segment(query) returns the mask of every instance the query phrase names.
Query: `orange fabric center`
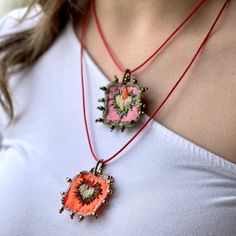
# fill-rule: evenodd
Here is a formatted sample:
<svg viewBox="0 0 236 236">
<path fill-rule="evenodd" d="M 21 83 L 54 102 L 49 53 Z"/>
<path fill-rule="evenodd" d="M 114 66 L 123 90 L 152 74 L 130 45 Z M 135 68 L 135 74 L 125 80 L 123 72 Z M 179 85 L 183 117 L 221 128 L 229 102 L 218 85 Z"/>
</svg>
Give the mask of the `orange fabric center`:
<svg viewBox="0 0 236 236">
<path fill-rule="evenodd" d="M 128 96 L 128 90 L 126 86 L 122 93 L 121 97 L 123 98 L 121 99 L 126 99 Z"/>
<path fill-rule="evenodd" d="M 96 210 L 98 205 L 100 205 L 101 201 L 107 196 L 107 192 L 109 187 L 107 182 L 106 179 L 105 179 L 100 176 L 96 176 L 86 171 L 84 171 L 73 180 L 70 186 L 68 191 L 65 196 L 63 200 L 65 207 L 80 214 L 84 214 L 85 215 L 90 214 Z"/>
</svg>

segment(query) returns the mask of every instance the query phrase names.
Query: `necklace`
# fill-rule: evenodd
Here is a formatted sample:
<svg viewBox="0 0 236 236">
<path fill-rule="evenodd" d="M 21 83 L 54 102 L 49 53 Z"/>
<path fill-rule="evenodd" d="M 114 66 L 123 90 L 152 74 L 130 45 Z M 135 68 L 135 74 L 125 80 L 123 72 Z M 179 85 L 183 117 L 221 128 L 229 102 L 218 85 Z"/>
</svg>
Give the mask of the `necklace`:
<svg viewBox="0 0 236 236">
<path fill-rule="evenodd" d="M 95 167 L 92 168 L 88 171 L 82 171 L 76 174 L 73 179 L 68 177 L 66 179 L 70 184 L 66 192 L 61 192 L 62 197 L 61 201 L 62 205 L 60 209 L 59 208 L 59 213 L 62 213 L 65 209 L 69 211 L 72 220 L 76 214 L 81 222 L 85 217 L 92 216 L 97 218 L 97 212 L 100 207 L 105 205 L 112 194 L 114 190 L 113 189 L 114 179 L 111 175 L 107 175 L 103 174 L 103 168 L 105 164 L 114 158 L 124 150 L 138 135 L 149 123 L 165 103 L 181 81 L 192 65 L 202 49 L 207 42 L 209 38 L 227 5 L 230 0 L 226 0 L 209 30 L 197 50 L 184 70 L 182 74 L 165 98 L 152 114 L 136 133 L 132 137 L 127 143 L 114 154 L 106 160 L 98 158 L 95 153 L 92 146 L 88 127 L 87 122 L 86 110 L 85 101 L 84 80 L 83 69 L 83 57 L 84 33 L 88 15 L 88 10 L 84 16 L 81 34 L 81 52 L 80 56 L 81 70 L 82 101 L 84 122 L 88 143 L 90 150 L 91 154 L 97 163 Z"/>
<path fill-rule="evenodd" d="M 143 93 L 148 90 L 148 87 L 141 87 L 138 83 L 135 76 L 130 75 L 135 72 L 144 66 L 160 52 L 166 45 L 182 28 L 200 8 L 207 0 L 201 0 L 189 14 L 163 43 L 143 62 L 137 66 L 132 69 L 124 69 L 117 61 L 113 55 L 104 37 L 99 21 L 96 11 L 95 0 L 91 1 L 93 16 L 95 21 L 98 34 L 104 46 L 104 47 L 113 63 L 117 68 L 120 72 L 125 73 L 121 82 L 119 82 L 119 78 L 115 75 L 114 80 L 107 85 L 99 88 L 105 92 L 105 96 L 97 101 L 105 104 L 103 106 L 99 106 L 96 108 L 102 111 L 102 117 L 96 120 L 95 122 L 100 122 L 110 127 L 112 132 L 117 126 L 123 132 L 127 128 L 133 128 L 140 119 L 144 112 L 146 106 L 143 102 Z"/>
</svg>

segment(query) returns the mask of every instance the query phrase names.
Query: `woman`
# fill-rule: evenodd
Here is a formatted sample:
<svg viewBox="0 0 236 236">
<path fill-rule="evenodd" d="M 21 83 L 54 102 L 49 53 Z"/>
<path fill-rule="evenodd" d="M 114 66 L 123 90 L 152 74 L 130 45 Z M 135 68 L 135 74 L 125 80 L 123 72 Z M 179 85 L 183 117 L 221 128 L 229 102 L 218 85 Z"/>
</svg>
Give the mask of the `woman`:
<svg viewBox="0 0 236 236">
<path fill-rule="evenodd" d="M 227 3 L 210 37 L 206 42 L 202 41 L 225 2 L 224 0 L 204 1 L 178 32 L 155 57 L 135 72 L 139 84 L 150 88 L 144 95 L 146 106 L 145 114 L 134 127 L 121 133 L 117 129 L 112 132 L 102 122 L 95 124 L 95 119 L 101 117 L 101 111 L 97 110 L 97 99 L 104 95 L 98 88 L 109 83 L 116 73 L 119 79 L 124 75 L 117 69 L 117 65 L 127 68 L 134 68 L 151 55 L 195 7 L 200 0 L 110 1 L 105 0 L 93 2 L 65 0 L 61 1 L 33 0 L 30 10 L 22 9 L 16 10 L 6 16 L 1 22 L 0 28 L 1 40 L 1 101 L 3 108 L 11 119 L 15 117 L 11 126 L 2 130 L 0 165 L 1 210 L 0 225 L 2 235 L 118 235 L 224 235 L 231 236 L 236 235 L 236 151 L 235 147 L 236 127 L 235 91 L 236 87 L 235 73 L 236 45 L 235 21 L 236 1 Z M 65 177 L 75 175 L 78 171 L 87 170 L 96 165 L 91 152 L 91 146 L 96 152 L 96 156 L 104 160 L 120 149 L 135 135 L 172 88 L 195 54 L 197 56 L 183 79 L 153 119 L 131 143 L 106 165 L 104 173 L 114 176 L 114 193 L 105 206 L 98 209 L 98 220 L 90 216 L 79 223 L 79 219 L 71 211 L 72 222 L 67 211 L 60 216 L 57 209 L 61 206 L 59 192 L 66 189 Z M 81 79 L 84 79 L 85 100 L 88 130 L 85 129 L 83 94 Z M 92 196 L 95 189 L 84 185 L 85 190 L 79 196 L 86 200 L 86 194 Z M 117 97 L 116 105 L 122 108 L 121 97 Z M 201 42 L 205 42 L 200 48 L 200 54 L 195 53 Z M 81 42 L 86 48 L 81 56 Z M 91 145 L 88 145 L 88 132 L 90 133 Z M 61 212 L 67 208 L 62 204 Z M 17 21 L 24 16 L 23 21 Z M 99 22 L 101 29 L 99 37 Z"/>
</svg>

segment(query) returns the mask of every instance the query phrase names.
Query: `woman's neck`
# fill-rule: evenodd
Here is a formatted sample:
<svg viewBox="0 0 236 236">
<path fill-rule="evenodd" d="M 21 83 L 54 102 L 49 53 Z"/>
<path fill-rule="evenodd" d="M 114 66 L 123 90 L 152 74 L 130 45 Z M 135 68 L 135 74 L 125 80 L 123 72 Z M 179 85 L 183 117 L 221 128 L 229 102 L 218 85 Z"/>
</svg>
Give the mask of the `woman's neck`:
<svg viewBox="0 0 236 236">
<path fill-rule="evenodd" d="M 143 60 L 149 57 L 151 53 L 163 42 L 193 9 L 201 0 L 150 0 L 146 1 L 142 0 L 132 0 L 128 1 L 120 0 L 116 1 L 104 0 L 100 1 L 96 0 L 95 5 L 97 13 L 102 30 L 104 36 L 114 57 L 118 60 L 119 64 L 125 67 L 132 68 L 138 65 Z M 191 44 L 189 48 L 197 45 L 206 33 L 220 8 L 222 7 L 225 0 L 207 0 L 199 10 L 175 38 L 171 45 L 177 48 L 183 45 Z M 90 54 L 99 62 L 103 58 L 103 62 L 105 66 L 101 66 L 102 69 L 107 68 L 112 68 L 111 71 L 104 71 L 108 76 L 112 76 L 113 74 L 117 74 L 117 69 L 112 63 L 101 42 L 98 38 L 98 34 L 94 16 L 90 15 L 86 29 L 85 40 L 85 46 Z M 157 72 L 150 71 L 150 75 Z M 123 76 L 121 73 L 117 76 Z"/>
<path fill-rule="evenodd" d="M 96 1 L 96 7 L 99 18 L 105 27 L 120 29 L 123 31 L 125 27 L 130 29 L 134 27 L 141 28 L 148 28 L 152 29 L 158 25 L 164 25 L 168 28 L 168 24 L 173 25 L 173 23 L 179 22 L 201 1 L 199 0 L 182 0 L 178 1 L 174 0 L 131 0 L 128 1 L 124 0 L 113 1 L 107 0 L 103 0 L 101 1 Z M 210 5 L 211 0 L 206 0 L 205 5 L 207 4 Z"/>
</svg>

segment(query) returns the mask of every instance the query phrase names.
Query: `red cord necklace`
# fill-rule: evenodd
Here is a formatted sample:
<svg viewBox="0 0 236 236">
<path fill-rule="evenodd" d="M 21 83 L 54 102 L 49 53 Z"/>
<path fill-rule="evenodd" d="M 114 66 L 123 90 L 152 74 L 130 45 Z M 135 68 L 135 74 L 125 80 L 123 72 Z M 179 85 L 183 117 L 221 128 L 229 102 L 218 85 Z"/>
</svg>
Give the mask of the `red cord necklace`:
<svg viewBox="0 0 236 236">
<path fill-rule="evenodd" d="M 162 49 L 176 34 L 189 20 L 200 8 L 207 0 L 201 0 L 196 6 L 190 13 L 180 24 L 174 31 L 147 59 L 139 65 L 131 69 L 124 69 L 117 61 L 113 55 L 103 35 L 102 31 L 96 11 L 95 0 L 91 0 L 92 10 L 96 25 L 98 33 L 103 44 L 114 65 L 116 66 L 118 70 L 124 73 L 123 79 L 120 83 L 117 76 L 114 76 L 114 81 L 103 87 L 100 88 L 105 91 L 105 97 L 100 99 L 99 102 L 103 102 L 104 106 L 97 107 L 98 109 L 103 111 L 102 114 L 102 118 L 96 119 L 96 122 L 100 122 L 110 127 L 112 132 L 118 126 L 122 132 L 127 128 L 132 128 L 140 119 L 144 112 L 146 106 L 143 102 L 142 98 L 143 94 L 148 88 L 146 87 L 141 87 L 137 82 L 136 78 L 130 74 L 138 70 L 144 66 Z"/>
<path fill-rule="evenodd" d="M 112 176 L 103 174 L 103 170 L 104 164 L 110 161 L 124 150 L 138 135 L 149 123 L 152 119 L 162 107 L 181 81 L 207 42 L 209 38 L 227 5 L 230 0 L 226 0 L 221 8 L 208 32 L 184 70 L 182 74 L 168 94 L 147 120 L 138 130 L 125 145 L 109 158 L 105 160 L 97 157 L 93 149 L 88 128 L 87 121 L 85 102 L 84 80 L 83 71 L 83 51 L 85 28 L 87 22 L 88 14 L 90 7 L 90 1 L 86 13 L 83 19 L 81 31 L 81 56 L 80 54 L 81 72 L 82 100 L 84 121 L 87 138 L 91 154 L 97 163 L 95 167 L 91 168 L 90 171 L 81 171 L 72 179 L 67 176 L 67 180 L 70 184 L 66 192 L 62 192 L 62 206 L 59 211 L 61 214 L 65 209 L 71 212 L 69 217 L 73 218 L 77 214 L 81 222 L 85 217 L 90 216 L 97 218 L 97 210 L 108 201 L 107 200 L 112 193 L 113 192 L 112 187 L 114 180 Z M 161 50 L 164 46 L 193 14 L 206 0 L 202 0 L 197 6 L 175 31 L 146 61 L 132 70 L 125 71 L 124 82 L 126 79 L 125 85 L 130 86 L 129 78 L 127 79 L 133 71 L 138 69 L 149 61 L 157 52 Z M 115 61 L 114 57 L 109 53 L 114 62 Z M 104 45 L 107 44 L 102 36 Z M 106 49 L 110 52 L 110 51 L 106 45 Z M 123 71 L 122 67 L 118 67 Z"/>
</svg>

